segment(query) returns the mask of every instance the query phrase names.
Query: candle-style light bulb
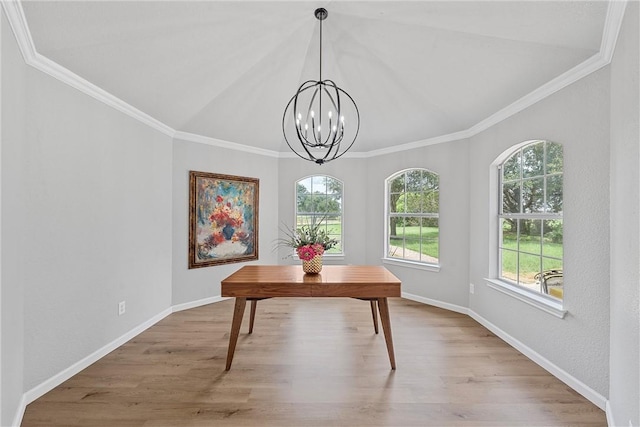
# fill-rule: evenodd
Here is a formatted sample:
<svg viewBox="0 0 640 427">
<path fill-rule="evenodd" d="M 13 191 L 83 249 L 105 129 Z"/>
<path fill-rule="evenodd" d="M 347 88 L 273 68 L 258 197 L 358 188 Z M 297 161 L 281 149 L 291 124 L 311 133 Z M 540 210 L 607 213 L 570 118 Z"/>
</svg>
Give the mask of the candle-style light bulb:
<svg viewBox="0 0 640 427">
<path fill-rule="evenodd" d="M 311 110 L 310 114 L 313 119 L 315 116 L 315 114 L 313 110 Z"/>
<path fill-rule="evenodd" d="M 329 119 L 333 118 L 332 117 L 332 111 L 329 111 L 328 114 Z"/>
</svg>

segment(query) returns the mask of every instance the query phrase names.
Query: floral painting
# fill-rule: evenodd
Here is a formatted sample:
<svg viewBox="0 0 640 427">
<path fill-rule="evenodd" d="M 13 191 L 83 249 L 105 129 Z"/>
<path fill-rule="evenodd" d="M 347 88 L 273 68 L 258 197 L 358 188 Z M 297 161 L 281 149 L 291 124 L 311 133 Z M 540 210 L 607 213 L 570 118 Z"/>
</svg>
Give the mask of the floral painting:
<svg viewBox="0 0 640 427">
<path fill-rule="evenodd" d="M 189 268 L 205 267 L 220 264 L 246 261 L 258 259 L 258 207 L 259 179 L 193 171 L 190 171 L 190 218 L 189 247 Z"/>
</svg>

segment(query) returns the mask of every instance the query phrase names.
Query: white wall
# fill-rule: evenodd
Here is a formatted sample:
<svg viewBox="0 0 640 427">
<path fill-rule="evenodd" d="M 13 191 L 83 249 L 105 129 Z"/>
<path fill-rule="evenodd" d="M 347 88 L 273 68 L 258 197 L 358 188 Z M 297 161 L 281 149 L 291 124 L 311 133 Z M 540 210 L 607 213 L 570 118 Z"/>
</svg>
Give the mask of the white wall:
<svg viewBox="0 0 640 427">
<path fill-rule="evenodd" d="M 440 252 L 439 257 L 441 268 L 439 272 L 433 272 L 393 265 L 386 265 L 402 282 L 402 291 L 416 296 L 434 300 L 450 305 L 466 307 L 468 302 L 469 228 L 469 172 L 468 142 L 465 140 L 416 149 L 367 159 L 367 202 L 366 217 L 368 233 L 367 248 L 367 263 L 379 264 L 384 254 L 384 236 L 383 231 L 386 224 L 384 216 L 385 203 L 384 196 L 386 179 L 397 172 L 409 168 L 426 168 L 438 174 L 440 181 L 440 210 L 439 214 L 440 236 Z"/>
<path fill-rule="evenodd" d="M 524 344 L 604 397 L 608 396 L 609 336 L 609 71 L 607 67 L 573 84 L 516 115 L 471 138 L 470 147 L 470 217 L 471 240 L 470 279 L 476 286 L 475 294 L 470 299 L 470 309 Z M 565 319 L 557 318 L 485 286 L 484 278 L 492 277 L 491 266 L 494 261 L 489 255 L 494 253 L 489 240 L 497 228 L 494 215 L 498 207 L 490 204 L 492 192 L 496 191 L 490 180 L 490 166 L 498 156 L 513 145 L 532 139 L 545 139 L 563 144 L 564 150 L 564 308 L 569 311 Z"/>
<path fill-rule="evenodd" d="M 640 271 L 639 267 L 640 177 L 638 170 L 640 166 L 640 148 L 639 109 L 640 89 L 638 78 L 640 66 L 639 53 L 639 2 L 629 2 L 627 8 L 611 68 L 611 248 L 610 375 L 609 393 L 610 403 L 610 417 L 615 425 L 627 426 L 630 421 L 635 426 L 640 426 L 640 326 L 639 305 Z"/>
<path fill-rule="evenodd" d="M 3 93 L 3 143 L 2 173 L 3 267 L 3 297 L 3 305 L 9 306 L 17 316 L 4 326 L 24 327 L 24 347 L 20 349 L 20 338 L 3 337 L 3 348 L 17 341 L 14 357 L 3 355 L 3 374 L 13 369 L 23 372 L 22 387 L 18 390 L 20 373 L 2 379 L 12 391 L 3 393 L 4 426 L 15 412 L 14 397 L 40 384 L 169 307 L 171 302 L 171 144 L 171 138 L 24 64 L 17 55 L 13 38 L 5 33 L 3 51 L 4 88 L 12 87 L 11 91 Z M 126 300 L 126 315 L 118 316 L 117 303 Z"/>
<path fill-rule="evenodd" d="M 279 191 L 277 176 L 277 158 L 226 149 L 200 143 L 189 142 L 176 139 L 173 145 L 173 225 L 172 263 L 173 267 L 172 284 L 172 304 L 177 305 L 209 298 L 220 295 L 220 281 L 243 265 L 252 264 L 277 264 L 277 256 L 271 249 L 272 243 L 277 237 L 277 226 Z M 188 270 L 189 170 L 259 178 L 259 237 L 258 260 L 247 263 L 234 263 Z"/>
<path fill-rule="evenodd" d="M 24 92 L 26 68 L 4 14 L 2 13 L 1 32 L 2 71 L 1 69 L 2 128 L 1 138 L 2 162 L 0 168 L 2 188 L 2 218 L 2 262 L 1 281 L 2 285 L 0 289 L 1 336 L 0 374 L 2 378 L 0 394 L 2 398 L 0 425 L 4 426 L 11 425 L 20 404 L 23 388 L 24 331 L 23 288 L 22 254 L 13 245 L 21 240 L 20 230 L 12 226 L 21 218 L 20 210 L 13 208 L 21 204 L 22 195 L 15 188 L 19 183 L 21 172 L 22 156 L 21 143 L 26 125 Z"/>
</svg>

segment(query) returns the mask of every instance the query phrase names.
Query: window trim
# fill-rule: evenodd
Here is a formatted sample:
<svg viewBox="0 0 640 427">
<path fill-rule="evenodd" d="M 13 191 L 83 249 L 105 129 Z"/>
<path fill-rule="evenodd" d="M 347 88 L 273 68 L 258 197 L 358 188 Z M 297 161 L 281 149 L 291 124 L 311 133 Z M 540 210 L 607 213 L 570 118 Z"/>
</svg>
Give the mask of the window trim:
<svg viewBox="0 0 640 427">
<path fill-rule="evenodd" d="M 527 288 L 498 279 L 484 278 L 485 281 L 489 287 L 495 290 L 519 300 L 542 311 L 550 314 L 563 320 L 568 311 L 564 308 L 563 301 L 554 298 L 528 289 Z"/>
<path fill-rule="evenodd" d="M 500 222 L 502 218 L 531 218 L 530 214 L 501 214 L 503 201 L 503 175 L 502 171 L 503 165 L 510 157 L 527 146 L 542 142 L 560 143 L 543 139 L 536 139 L 522 142 L 511 147 L 500 154 L 491 165 L 491 187 L 496 190 L 490 192 L 492 201 L 490 205 L 493 211 L 490 216 L 491 225 L 490 230 L 495 227 L 494 232 L 491 232 L 490 244 L 492 249 L 490 254 L 490 277 L 484 279 L 488 286 L 493 289 L 525 303 L 563 320 L 568 310 L 563 307 L 565 302 L 552 296 L 535 291 L 501 277 L 502 260 L 501 241 L 501 231 Z M 534 214 L 535 219 L 545 220 L 554 219 L 563 219 L 563 214 L 551 213 Z M 564 178 L 564 166 L 561 174 Z M 545 177 L 547 176 L 545 162 Z M 556 173 L 547 175 L 558 175 Z"/>
<path fill-rule="evenodd" d="M 438 176 L 438 184 L 440 184 L 440 174 L 424 167 L 414 167 L 408 168 L 395 172 L 386 178 L 384 182 L 384 215 L 383 224 L 384 236 L 383 253 L 381 259 L 383 263 L 430 271 L 439 272 L 441 267 L 440 249 L 438 252 L 438 263 L 412 260 L 401 258 L 388 257 L 389 249 L 389 235 L 388 222 L 391 217 L 389 202 L 390 190 L 389 182 L 392 179 L 413 170 L 425 171 Z M 405 214 L 407 216 L 426 218 L 437 218 L 439 231 L 440 229 L 440 208 L 437 213 L 427 213 Z M 438 248 L 440 248 L 440 233 L 438 233 Z M 438 207 L 440 198 L 440 190 L 438 190 Z"/>
<path fill-rule="evenodd" d="M 345 193 L 345 186 L 344 181 L 336 177 L 326 174 L 313 174 L 311 175 L 307 175 L 298 179 L 294 183 L 294 221 L 295 227 L 297 227 L 298 213 L 298 200 L 297 187 L 299 182 L 309 178 L 318 177 L 324 177 L 333 179 L 337 181 L 341 184 L 342 194 L 341 196 L 342 200 L 340 216 L 341 229 L 340 240 L 341 252 L 337 253 L 330 253 L 326 252 L 322 255 L 324 259 L 341 260 L 345 259 L 346 252 L 345 250 L 344 231 L 345 205 L 344 207 Z M 293 250 L 293 258 L 299 260 L 299 258 L 295 250 Z"/>
</svg>

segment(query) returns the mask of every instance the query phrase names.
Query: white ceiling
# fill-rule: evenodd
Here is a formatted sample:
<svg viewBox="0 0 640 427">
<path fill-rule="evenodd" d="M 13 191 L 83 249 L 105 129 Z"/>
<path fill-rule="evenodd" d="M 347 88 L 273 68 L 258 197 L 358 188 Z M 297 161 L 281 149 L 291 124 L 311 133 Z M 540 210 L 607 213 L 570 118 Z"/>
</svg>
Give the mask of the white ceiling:
<svg viewBox="0 0 640 427">
<path fill-rule="evenodd" d="M 557 1 L 283 1 L 140 1 L 28 1 L 21 4 L 37 52 L 177 131 L 181 131 L 273 151 L 289 152 L 281 133 L 282 114 L 286 104 L 302 81 L 318 77 L 318 22 L 313 13 L 316 7 L 325 7 L 330 14 L 323 24 L 323 77 L 332 79 L 356 100 L 361 113 L 361 130 L 352 152 L 370 152 L 465 131 L 600 52 L 609 2 Z"/>
</svg>

